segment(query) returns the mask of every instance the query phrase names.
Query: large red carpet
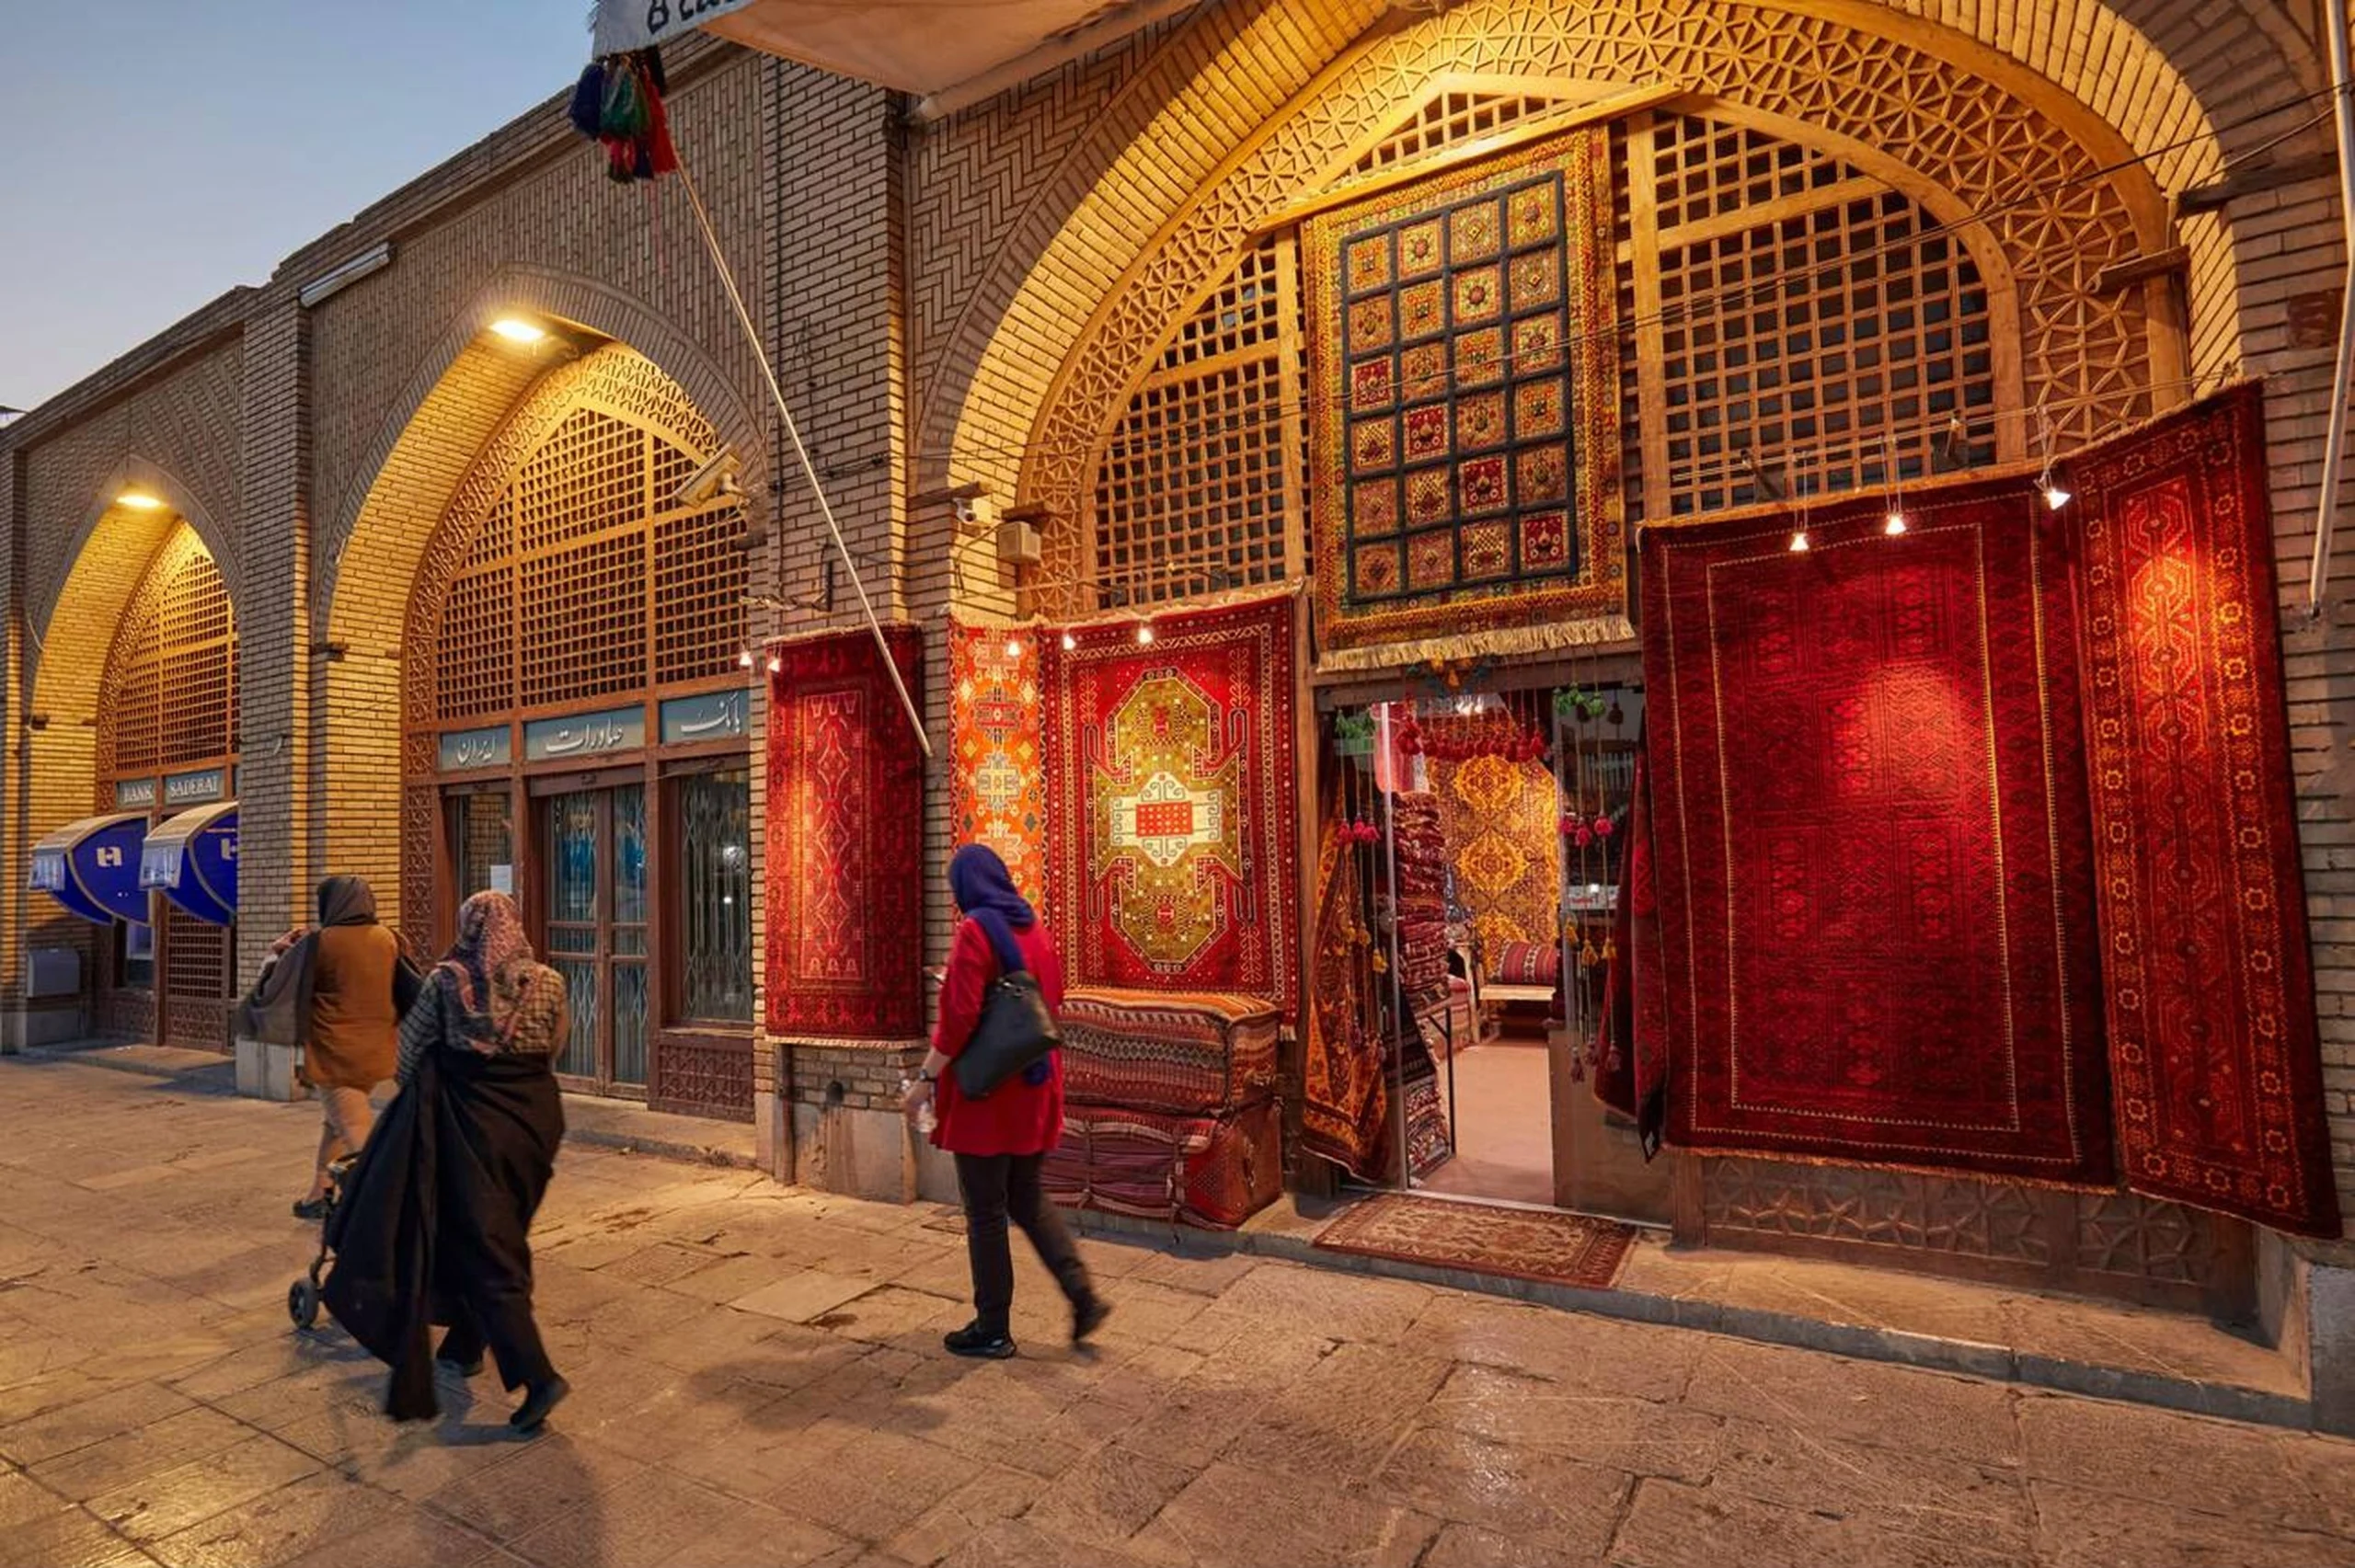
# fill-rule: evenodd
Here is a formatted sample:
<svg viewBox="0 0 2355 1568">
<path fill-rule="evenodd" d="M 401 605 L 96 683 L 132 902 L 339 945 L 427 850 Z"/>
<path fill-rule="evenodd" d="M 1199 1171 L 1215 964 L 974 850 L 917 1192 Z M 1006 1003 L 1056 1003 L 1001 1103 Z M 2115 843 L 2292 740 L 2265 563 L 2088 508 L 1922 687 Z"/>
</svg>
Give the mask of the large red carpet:
<svg viewBox="0 0 2355 1568">
<path fill-rule="evenodd" d="M 1297 988 L 1295 841 L 1298 816 L 1293 725 L 1293 598 L 1290 593 L 1155 618 L 1150 645 L 1140 645 L 1132 622 L 1076 627 L 1045 653 L 1051 912 L 1074 980 L 1135 989 L 1237 991 L 1271 999 L 1289 1013 Z"/>
<path fill-rule="evenodd" d="M 2068 577 L 2028 487 L 2016 479 L 1961 486 L 1915 503 L 1910 533 L 1886 538 L 1878 499 L 1813 512 L 1810 551 L 1789 549 L 1790 518 L 1647 530 L 1642 562 L 1652 815 L 1668 1059 L 1668 1140 L 1691 1148 L 1908 1164 L 2075 1183 L 2108 1182 L 2114 1165 L 2095 967 L 2091 866 L 2074 660 L 2046 657 L 2075 637 Z"/>
<path fill-rule="evenodd" d="M 1040 736 L 1040 648 L 1043 632 L 951 623 L 948 629 L 952 844 L 981 843 L 994 849 L 1005 861 L 1018 889 L 1034 901 L 1044 896 L 1045 883 L 1044 831 L 1046 808 Z"/>
<path fill-rule="evenodd" d="M 796 641 L 776 647 L 782 668 L 771 679 L 767 839 L 767 1014 L 772 1032 L 836 1038 L 913 1039 L 924 1029 L 923 953 L 924 773 L 921 753 L 871 635 L 863 630 Z M 909 691 L 921 702 L 922 648 L 916 628 L 892 625 L 886 632 Z"/>
<path fill-rule="evenodd" d="M 2277 623 L 2260 386 L 2230 391 L 2111 444 L 2075 471 L 2083 514 L 2087 737 L 2104 940 L 2102 947 L 2122 1165 L 2132 1186 L 2311 1234 L 2340 1233 L 2324 1115 Z"/>
</svg>

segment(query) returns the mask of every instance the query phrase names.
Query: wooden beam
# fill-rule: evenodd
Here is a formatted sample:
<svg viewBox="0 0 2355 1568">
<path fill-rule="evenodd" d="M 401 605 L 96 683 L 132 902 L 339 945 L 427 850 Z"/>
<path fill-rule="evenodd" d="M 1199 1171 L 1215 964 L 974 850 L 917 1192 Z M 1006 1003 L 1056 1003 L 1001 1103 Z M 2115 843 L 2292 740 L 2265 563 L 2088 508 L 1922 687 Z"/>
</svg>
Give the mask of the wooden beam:
<svg viewBox="0 0 2355 1568">
<path fill-rule="evenodd" d="M 2115 294 L 2139 283 L 2184 272 L 2188 269 L 2189 258 L 2188 246 L 2177 246 L 2164 250 L 2134 258 L 2102 269 L 2096 277 L 2093 291 L 2097 295 Z"/>
<path fill-rule="evenodd" d="M 2188 188 L 2175 196 L 2174 204 L 2177 215 L 2220 210 L 2236 199 L 2286 185 L 2335 175 L 2338 163 L 2335 153 L 2324 153 L 2278 161 L 2243 169 L 2208 184 Z"/>
</svg>

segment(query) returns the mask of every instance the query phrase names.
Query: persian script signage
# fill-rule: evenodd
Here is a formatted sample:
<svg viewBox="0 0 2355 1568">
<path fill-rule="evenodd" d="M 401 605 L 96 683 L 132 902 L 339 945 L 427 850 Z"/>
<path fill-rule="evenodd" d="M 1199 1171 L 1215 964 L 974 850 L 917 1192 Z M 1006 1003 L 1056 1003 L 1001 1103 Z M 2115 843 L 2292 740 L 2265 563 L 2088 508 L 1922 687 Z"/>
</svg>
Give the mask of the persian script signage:
<svg viewBox="0 0 2355 1568">
<path fill-rule="evenodd" d="M 662 745 L 688 744 L 743 737 L 748 733 L 749 696 L 741 689 L 665 701 L 660 707 L 660 737 Z"/>
<path fill-rule="evenodd" d="M 439 737 L 438 758 L 441 772 L 460 772 L 509 765 L 512 759 L 511 731 L 506 725 L 471 730 L 443 733 Z"/>
<path fill-rule="evenodd" d="M 524 726 L 524 759 L 527 763 L 567 761 L 643 748 L 647 739 L 643 707 L 630 707 L 562 718 L 534 721 Z"/>
</svg>

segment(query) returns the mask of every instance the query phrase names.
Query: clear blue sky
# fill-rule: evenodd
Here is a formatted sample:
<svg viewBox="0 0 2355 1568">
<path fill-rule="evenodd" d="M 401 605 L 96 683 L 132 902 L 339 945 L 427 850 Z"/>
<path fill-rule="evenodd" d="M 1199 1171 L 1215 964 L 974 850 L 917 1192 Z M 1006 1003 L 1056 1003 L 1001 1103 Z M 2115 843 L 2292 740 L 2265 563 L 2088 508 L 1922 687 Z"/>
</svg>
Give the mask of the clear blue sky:
<svg viewBox="0 0 2355 1568">
<path fill-rule="evenodd" d="M 587 55 L 587 0 L 241 0 L 236 4 L 155 0 L 59 4 L 0 3 L 11 155 L 0 184 L 0 404 L 31 408 L 234 285 L 261 282 L 285 255 L 572 82 Z"/>
</svg>

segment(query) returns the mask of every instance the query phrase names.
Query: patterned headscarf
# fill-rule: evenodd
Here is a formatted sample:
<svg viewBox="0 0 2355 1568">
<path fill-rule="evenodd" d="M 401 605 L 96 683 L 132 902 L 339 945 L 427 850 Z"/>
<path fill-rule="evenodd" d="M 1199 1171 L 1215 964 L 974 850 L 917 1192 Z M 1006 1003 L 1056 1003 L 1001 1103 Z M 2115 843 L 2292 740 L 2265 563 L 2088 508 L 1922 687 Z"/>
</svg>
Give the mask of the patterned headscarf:
<svg viewBox="0 0 2355 1568">
<path fill-rule="evenodd" d="M 510 1050 L 547 1050 L 553 1047 L 535 1037 L 561 1018 L 564 1001 L 561 978 L 537 962 L 516 904 L 509 895 L 488 890 L 470 897 L 460 909 L 456 940 L 434 971 L 431 983 L 442 989 L 470 1046 L 487 1055 Z"/>
</svg>

